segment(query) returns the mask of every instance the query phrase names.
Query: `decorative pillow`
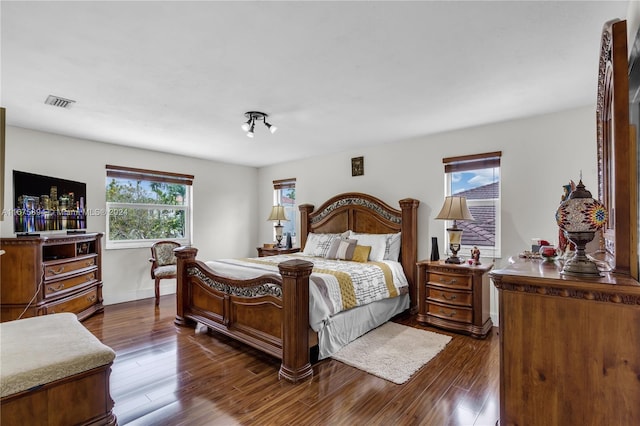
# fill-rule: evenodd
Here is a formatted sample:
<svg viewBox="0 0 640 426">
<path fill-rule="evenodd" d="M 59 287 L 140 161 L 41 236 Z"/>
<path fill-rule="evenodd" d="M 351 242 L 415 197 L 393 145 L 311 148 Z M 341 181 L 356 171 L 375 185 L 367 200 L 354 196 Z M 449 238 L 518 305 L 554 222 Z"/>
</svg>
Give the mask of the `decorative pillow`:
<svg viewBox="0 0 640 426">
<path fill-rule="evenodd" d="M 387 234 L 363 234 L 351 232 L 350 237 L 356 239 L 360 245 L 370 246 L 371 250 L 369 254 L 369 260 L 378 262 L 383 260 L 385 255 L 387 239 Z"/>
<path fill-rule="evenodd" d="M 393 234 L 386 234 L 387 238 L 386 243 L 386 247 L 385 251 L 384 260 L 398 261 L 401 247 L 401 233 L 400 232 Z"/>
<path fill-rule="evenodd" d="M 327 258 L 330 259 L 351 260 L 358 240 L 348 239 L 343 239 L 337 238 L 332 241 L 331 246 L 327 254 Z"/>
<path fill-rule="evenodd" d="M 367 262 L 368 260 L 371 249 L 371 246 L 366 246 L 356 245 L 355 249 L 353 254 L 352 261 L 361 262 Z"/>
<path fill-rule="evenodd" d="M 343 234 L 325 233 L 308 233 L 307 238 L 303 252 L 304 255 L 320 257 L 327 257 L 327 254 L 331 246 L 332 240 L 343 238 Z M 347 234 L 344 238 L 348 238 Z"/>
</svg>

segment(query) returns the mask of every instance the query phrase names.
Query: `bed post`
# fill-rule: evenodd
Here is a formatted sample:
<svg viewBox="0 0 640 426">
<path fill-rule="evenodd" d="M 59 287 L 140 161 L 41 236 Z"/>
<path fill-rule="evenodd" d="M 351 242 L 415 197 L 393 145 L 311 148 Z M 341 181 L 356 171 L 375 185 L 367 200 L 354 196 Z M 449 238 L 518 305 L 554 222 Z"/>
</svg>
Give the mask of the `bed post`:
<svg viewBox="0 0 640 426">
<path fill-rule="evenodd" d="M 407 198 L 399 201 L 402 212 L 401 230 L 402 234 L 402 245 L 401 262 L 409 283 L 410 303 L 410 312 L 413 313 L 417 312 L 417 248 L 418 244 L 417 239 L 417 211 L 420 201 L 415 199 Z"/>
<path fill-rule="evenodd" d="M 309 230 L 309 217 L 310 213 L 314 211 L 314 206 L 310 204 L 303 204 L 299 206 L 300 216 L 300 228 L 299 243 L 301 250 L 305 247 L 307 237 Z"/>
<path fill-rule="evenodd" d="M 283 323 L 282 362 L 278 377 L 294 383 L 313 377 L 313 370 L 310 363 L 309 344 L 309 278 L 313 266 L 311 262 L 296 259 L 283 262 L 279 264 L 279 270 L 282 277 L 283 295 Z"/>
<path fill-rule="evenodd" d="M 185 310 L 187 307 L 188 300 L 186 292 L 188 291 L 188 279 L 187 275 L 186 264 L 194 262 L 198 251 L 196 248 L 182 246 L 174 249 L 174 253 L 177 259 L 177 276 L 176 281 L 177 285 L 176 296 L 176 306 L 177 310 L 174 322 L 176 325 L 185 326 L 189 323 L 184 317 Z"/>
</svg>

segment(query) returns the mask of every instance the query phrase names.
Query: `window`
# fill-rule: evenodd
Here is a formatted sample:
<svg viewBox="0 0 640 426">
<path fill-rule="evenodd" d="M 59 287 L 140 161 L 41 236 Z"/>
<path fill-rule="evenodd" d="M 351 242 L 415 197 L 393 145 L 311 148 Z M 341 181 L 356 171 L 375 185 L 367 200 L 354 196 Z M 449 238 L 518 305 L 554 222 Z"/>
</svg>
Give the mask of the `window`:
<svg viewBox="0 0 640 426">
<path fill-rule="evenodd" d="M 475 245 L 479 248 L 483 256 L 492 257 L 500 257 L 500 164 L 501 152 L 491 152 L 491 153 L 445 158 L 443 160 L 445 171 L 445 195 L 456 195 L 465 197 L 470 211 L 476 221 L 458 221 L 458 227 L 463 228 L 461 254 L 468 253 Z"/>
<path fill-rule="evenodd" d="M 180 174 L 107 165 L 106 170 L 106 248 L 123 248 L 150 247 L 154 242 L 162 240 L 172 240 L 186 245 L 191 243 L 191 224 L 192 188 L 193 176 Z"/>
<path fill-rule="evenodd" d="M 292 237 L 292 242 L 294 245 L 297 241 L 296 229 L 298 215 L 296 210 L 296 206 L 295 202 L 296 198 L 295 184 L 296 180 L 295 178 L 288 178 L 290 179 L 275 180 L 273 181 L 274 187 L 274 205 L 282 205 L 285 209 L 285 214 L 288 220 L 283 223 L 283 244 L 285 243 L 287 234 L 290 233 Z M 274 231 L 274 241 L 275 239 L 275 229 Z"/>
</svg>

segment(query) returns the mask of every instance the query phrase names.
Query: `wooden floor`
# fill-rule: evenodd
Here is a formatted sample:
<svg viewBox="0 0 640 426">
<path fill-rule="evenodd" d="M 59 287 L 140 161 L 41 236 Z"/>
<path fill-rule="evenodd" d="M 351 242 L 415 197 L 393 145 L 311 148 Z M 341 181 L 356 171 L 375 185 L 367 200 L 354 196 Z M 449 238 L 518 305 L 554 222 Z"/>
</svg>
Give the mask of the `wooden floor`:
<svg viewBox="0 0 640 426">
<path fill-rule="evenodd" d="M 194 329 L 174 326 L 175 296 L 162 296 L 159 308 L 155 307 L 152 299 L 107 306 L 103 314 L 97 314 L 83 322 L 86 327 L 117 353 L 111 376 L 111 395 L 115 402 L 114 410 L 120 425 L 408 425 L 496 425 L 499 411 L 499 339 L 495 328 L 486 340 L 478 340 L 419 325 L 409 316 L 398 318 L 396 322 L 451 335 L 453 339 L 446 348 L 403 385 L 397 385 L 331 359 L 321 361 L 314 365 L 314 378 L 297 386 L 277 379 L 279 361 L 218 334 L 196 334 Z"/>
</svg>

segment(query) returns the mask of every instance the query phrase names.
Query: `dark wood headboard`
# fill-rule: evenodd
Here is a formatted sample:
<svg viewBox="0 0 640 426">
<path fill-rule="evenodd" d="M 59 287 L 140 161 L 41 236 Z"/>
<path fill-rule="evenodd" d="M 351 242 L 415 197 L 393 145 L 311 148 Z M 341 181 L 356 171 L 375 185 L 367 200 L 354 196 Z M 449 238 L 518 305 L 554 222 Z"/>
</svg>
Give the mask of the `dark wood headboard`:
<svg viewBox="0 0 640 426">
<path fill-rule="evenodd" d="M 351 192 L 337 195 L 322 204 L 315 212 L 312 204 L 303 204 L 299 206 L 300 214 L 300 247 L 304 248 L 308 233 L 338 233 L 350 230 L 361 233 L 381 234 L 402 232 L 401 243 L 401 263 L 410 285 L 411 309 L 417 306 L 416 278 L 417 270 L 417 209 L 420 203 L 418 199 L 407 198 L 399 201 L 400 210 L 393 208 L 376 197 L 363 193 Z"/>
</svg>

